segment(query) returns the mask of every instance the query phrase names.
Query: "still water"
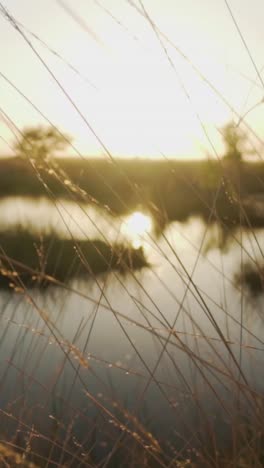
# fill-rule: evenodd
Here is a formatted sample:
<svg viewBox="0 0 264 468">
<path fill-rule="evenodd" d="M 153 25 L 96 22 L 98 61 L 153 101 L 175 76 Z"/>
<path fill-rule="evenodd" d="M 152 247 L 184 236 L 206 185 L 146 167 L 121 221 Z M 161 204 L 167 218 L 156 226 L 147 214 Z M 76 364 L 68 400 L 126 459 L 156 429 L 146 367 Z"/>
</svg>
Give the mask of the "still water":
<svg viewBox="0 0 264 468">
<path fill-rule="evenodd" d="M 228 424 L 225 410 L 231 408 L 239 390 L 236 382 L 249 383 L 252 388 L 262 392 L 264 386 L 262 376 L 264 341 L 264 314 L 262 297 L 251 298 L 246 289 L 242 290 L 235 284 L 234 276 L 248 260 L 260 261 L 264 237 L 264 231 L 234 231 L 224 249 L 218 249 L 220 230 L 216 225 L 208 227 L 199 218 L 193 218 L 184 224 L 172 222 L 158 238 L 154 236 L 151 218 L 142 208 L 123 219 L 111 217 L 109 213 L 85 206 L 57 200 L 55 205 L 43 199 L 39 200 L 6 199 L 1 202 L 0 207 L 2 229 L 20 224 L 38 232 L 51 230 L 67 238 L 122 240 L 144 249 L 150 266 L 139 272 L 130 272 L 124 276 L 113 272 L 94 280 L 73 281 L 68 287 L 48 289 L 44 292 L 33 290 L 23 295 L 5 292 L 0 293 L 1 314 L 0 345 L 1 373 L 1 389 L 0 404 L 7 425 L 0 430 L 4 435 L 21 433 L 22 440 L 30 427 L 42 434 L 49 434 L 56 429 L 69 436 L 69 443 L 76 448 L 78 444 L 84 445 L 88 423 L 100 428 L 95 436 L 102 450 L 114 444 L 110 436 L 114 420 L 111 416 L 117 414 L 124 423 L 133 425 L 126 411 L 130 411 L 165 444 L 177 444 L 176 430 L 188 436 L 192 423 L 199 424 L 201 408 L 217 421 L 219 429 Z"/>
</svg>

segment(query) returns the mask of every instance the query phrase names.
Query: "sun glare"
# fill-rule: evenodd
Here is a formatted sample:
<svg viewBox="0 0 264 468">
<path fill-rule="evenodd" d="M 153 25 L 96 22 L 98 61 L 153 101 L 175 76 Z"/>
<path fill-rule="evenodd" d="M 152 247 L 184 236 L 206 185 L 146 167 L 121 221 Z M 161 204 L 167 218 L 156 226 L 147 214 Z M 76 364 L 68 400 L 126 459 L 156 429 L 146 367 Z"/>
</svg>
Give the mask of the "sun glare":
<svg viewBox="0 0 264 468">
<path fill-rule="evenodd" d="M 141 212 L 137 211 L 130 215 L 123 223 L 121 230 L 124 235 L 132 241 L 133 246 L 137 248 L 141 246 L 143 239 L 144 235 L 150 233 L 152 228 L 152 223 L 151 218 L 147 215 Z"/>
<path fill-rule="evenodd" d="M 0 152 L 13 150 L 7 146 L 13 141 L 13 126 L 21 130 L 25 126 L 46 124 L 48 120 L 73 137 L 75 148 L 84 155 L 99 156 L 109 151 L 114 157 L 133 157 L 195 159 L 206 158 L 222 151 L 222 138 L 217 129 L 225 124 L 227 120 L 249 109 L 262 99 L 262 91 L 254 81 L 254 71 L 241 42 L 235 33 L 234 27 L 222 2 L 187 0 L 183 2 L 168 0 L 152 2 L 146 1 L 147 16 L 134 3 L 118 0 L 108 3 L 112 6 L 107 9 L 98 2 L 77 2 L 73 7 L 63 7 L 63 1 L 51 2 L 49 8 L 37 6 L 33 0 L 26 2 L 12 0 L 11 13 L 27 26 L 32 45 L 41 57 L 40 61 L 29 45 L 7 19 L 1 22 L 1 33 L 4 38 L 1 59 L 2 80 L 5 87 L 1 104 L 14 124 L 10 124 L 0 115 Z M 254 60 L 259 64 L 262 60 L 262 39 L 263 29 L 256 8 L 250 8 L 251 22 L 246 19 L 250 11 L 238 1 L 240 5 L 238 13 L 244 21 L 244 35 L 254 47 Z M 255 110 L 246 114 L 248 122 L 255 130 L 262 131 L 263 118 Z M 69 148 L 70 156 L 74 148 Z M 261 0 L 255 0 L 255 6 Z"/>
</svg>

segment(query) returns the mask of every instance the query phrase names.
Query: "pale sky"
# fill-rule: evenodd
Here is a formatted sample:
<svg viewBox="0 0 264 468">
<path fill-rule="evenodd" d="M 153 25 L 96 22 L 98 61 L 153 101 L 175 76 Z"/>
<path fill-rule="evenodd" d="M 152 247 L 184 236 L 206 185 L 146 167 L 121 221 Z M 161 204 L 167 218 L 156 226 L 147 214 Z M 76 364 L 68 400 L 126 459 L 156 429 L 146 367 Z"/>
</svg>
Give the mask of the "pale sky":
<svg viewBox="0 0 264 468">
<path fill-rule="evenodd" d="M 242 115 L 263 98 L 264 90 L 224 0 L 75 0 L 0 0 L 0 4 L 7 9 L 80 112 L 81 116 L 21 35 L 1 14 L 0 19 L 0 72 L 14 84 L 52 123 L 73 136 L 74 143 L 83 154 L 95 156 L 104 153 L 101 143 L 115 156 L 199 158 L 213 153 L 204 130 L 220 154 L 222 150 L 218 129 L 232 117 L 237 118 L 195 71 L 194 67 L 199 70 L 222 95 L 234 110 Z M 264 0 L 229 0 L 229 5 L 249 50 L 261 75 L 264 64 L 263 46 L 264 42 Z M 27 125 L 46 124 L 45 119 L 0 76 L 0 108 L 21 131 Z M 260 105 L 245 117 L 245 121 L 264 139 L 264 105 Z M 11 144 L 15 137 L 0 112 L 0 152 L 6 154 L 10 151 L 3 139 Z M 30 32 L 37 36 L 78 70 L 79 75 L 47 49 Z M 160 32 L 154 31 L 149 21 L 144 15 L 142 5 Z M 101 144 L 88 127 L 87 122 L 99 137 Z M 189 62 L 183 59 L 177 49 L 188 57 Z M 170 45 L 161 33 L 170 39 Z"/>
</svg>

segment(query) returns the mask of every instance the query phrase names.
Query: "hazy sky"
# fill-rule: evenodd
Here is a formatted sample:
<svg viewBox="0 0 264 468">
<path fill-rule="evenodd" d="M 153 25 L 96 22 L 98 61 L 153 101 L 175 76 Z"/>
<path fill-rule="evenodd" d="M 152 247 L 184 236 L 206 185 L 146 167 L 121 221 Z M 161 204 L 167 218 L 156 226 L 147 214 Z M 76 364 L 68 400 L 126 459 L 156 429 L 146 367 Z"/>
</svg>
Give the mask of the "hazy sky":
<svg viewBox="0 0 264 468">
<path fill-rule="evenodd" d="M 263 98 L 263 86 L 251 61 L 224 0 L 82 0 L 6 0 L 3 5 L 15 20 L 29 42 L 21 34 L 1 13 L 0 18 L 0 73 L 10 80 L 54 124 L 74 137 L 76 145 L 82 153 L 94 155 L 104 153 L 101 144 L 90 130 L 89 125 L 113 155 L 134 156 L 200 157 L 213 152 L 206 134 L 218 151 L 222 150 L 218 128 L 231 118 L 238 118 L 215 93 L 194 69 L 198 69 L 223 96 L 232 108 L 242 115 Z M 229 5 L 257 68 L 262 76 L 264 33 L 264 0 L 229 0 Z M 0 108 L 20 130 L 26 125 L 45 123 L 45 119 L 0 76 Z M 260 136 L 264 138 L 263 104 L 258 106 L 244 118 Z M 12 143 L 14 136 L 4 116 L 0 112 L 0 137 Z M 79 75 L 43 45 L 32 33 L 36 35 L 52 49 L 78 70 Z M 8 146 L 0 139 L 0 152 L 8 153 Z M 39 60 L 30 43 L 48 68 Z M 185 60 L 179 51 L 187 56 L 189 61 Z M 73 105 L 79 109 L 81 116 Z"/>
</svg>

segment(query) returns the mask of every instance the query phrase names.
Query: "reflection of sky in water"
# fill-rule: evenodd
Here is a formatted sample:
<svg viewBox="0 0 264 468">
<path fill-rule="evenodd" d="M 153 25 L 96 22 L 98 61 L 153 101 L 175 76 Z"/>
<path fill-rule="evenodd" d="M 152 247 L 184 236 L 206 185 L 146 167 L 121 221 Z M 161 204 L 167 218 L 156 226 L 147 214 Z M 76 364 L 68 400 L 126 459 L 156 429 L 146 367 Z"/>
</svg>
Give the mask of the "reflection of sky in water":
<svg viewBox="0 0 264 468">
<path fill-rule="evenodd" d="M 64 236 L 71 237 L 72 235 L 83 240 L 88 237 L 95 238 L 101 238 L 106 232 L 110 239 L 115 237 L 119 229 L 120 222 L 114 222 L 112 218 L 104 211 L 100 212 L 92 207 L 84 204 L 79 204 L 58 200 L 53 203 L 43 198 L 36 202 L 32 199 L 24 200 L 20 198 L 8 198 L 0 203 L 1 213 L 0 223 L 4 226 L 20 224 L 40 230 L 52 230 Z"/>
<path fill-rule="evenodd" d="M 151 218 L 142 212 L 136 211 L 130 215 L 125 218 L 121 225 L 121 233 L 129 240 L 131 240 L 132 245 L 136 248 L 141 247 L 139 246 L 144 246 L 144 241 L 147 241 L 147 234 L 151 233 L 152 227 L 152 223 Z"/>
<path fill-rule="evenodd" d="M 22 225 L 40 231 L 44 231 L 51 230 L 65 237 L 69 238 L 72 236 L 81 239 L 93 238 L 106 240 L 112 242 L 117 240 L 121 241 L 125 239 L 131 243 L 135 248 L 140 247 L 146 241 L 147 235 L 152 229 L 152 225 L 151 218 L 145 214 L 138 211 L 127 216 L 112 218 L 105 209 L 101 211 L 85 204 L 68 202 L 62 200 L 58 200 L 53 203 L 43 198 L 36 202 L 32 199 L 24 200 L 20 198 L 8 198 L 0 203 L 0 227 L 4 228 L 9 226 Z"/>
<path fill-rule="evenodd" d="M 147 384 L 150 374 L 155 368 L 155 382 L 150 385 L 144 405 L 148 406 L 159 422 L 160 428 L 175 424 L 174 414 L 160 390 L 159 385 L 178 411 L 185 411 L 189 393 L 184 382 L 195 383 L 196 394 L 208 407 L 215 400 L 199 371 L 200 358 L 221 369 L 221 374 L 204 367 L 204 372 L 216 388 L 221 388 L 222 396 L 226 392 L 224 385 L 232 388 L 231 379 L 223 376 L 229 373 L 237 378 L 238 372 L 224 345 L 211 322 L 215 320 L 237 359 L 241 359 L 242 367 L 248 379 L 258 387 L 262 386 L 263 310 L 261 299 L 252 305 L 245 295 L 241 304 L 241 292 L 235 289 L 232 283 L 233 274 L 240 265 L 241 257 L 257 256 L 258 245 L 253 235 L 257 235 L 260 245 L 263 238 L 263 231 L 249 234 L 243 233 L 243 251 L 236 240 L 225 254 L 215 248 L 204 254 L 206 243 L 211 231 L 198 219 L 192 219 L 186 224 L 172 223 L 158 240 L 147 234 L 144 246 L 152 267 L 123 277 L 115 273 L 98 279 L 97 283 L 75 282 L 71 285 L 75 292 L 50 291 L 46 294 L 32 293 L 34 304 L 30 304 L 18 296 L 8 299 L 8 295 L 1 294 L 1 323 L 0 342 L 2 375 L 5 379 L 1 398 L 2 404 L 19 394 L 21 387 L 20 368 L 50 389 L 57 380 L 56 389 L 59 394 L 70 395 L 70 401 L 74 406 L 85 405 L 87 401 L 83 392 L 84 384 L 93 395 L 102 394 L 118 398 L 133 407 Z M 21 201 L 17 201 L 15 206 L 6 201 L 1 203 L 1 216 L 6 223 L 21 222 L 37 223 L 39 229 L 47 226 L 47 222 L 60 231 L 63 223 L 55 208 L 42 200 L 37 205 L 28 200 L 26 209 Z M 122 221 L 113 220 L 104 213 L 98 213 L 91 208 L 85 208 L 102 233 L 115 240 L 123 236 L 145 236 L 150 229 L 148 218 L 137 212 L 136 219 L 142 220 L 141 231 L 136 232 L 135 214 Z M 82 210 L 68 203 L 64 203 L 67 213 L 63 211 L 64 221 L 77 236 L 83 231 L 90 237 L 98 237 L 96 227 Z M 77 376 L 71 392 L 73 377 L 76 373 L 69 364 L 65 364 L 65 351 L 78 369 L 79 357 L 69 343 L 81 350 L 90 368 L 80 367 L 81 382 Z M 160 354 L 171 326 L 174 333 L 158 364 Z M 50 329 L 44 321 L 40 311 L 45 311 L 49 321 Z M 195 354 L 195 359 L 186 353 L 186 348 Z M 6 362 L 11 359 L 12 365 L 7 368 Z M 61 342 L 62 350 L 55 339 Z M 193 286 L 188 275 L 192 276 Z M 240 339 L 242 344 L 240 356 Z M 186 295 L 186 284 L 189 288 Z M 76 221 L 71 221 L 69 215 Z"/>
</svg>

